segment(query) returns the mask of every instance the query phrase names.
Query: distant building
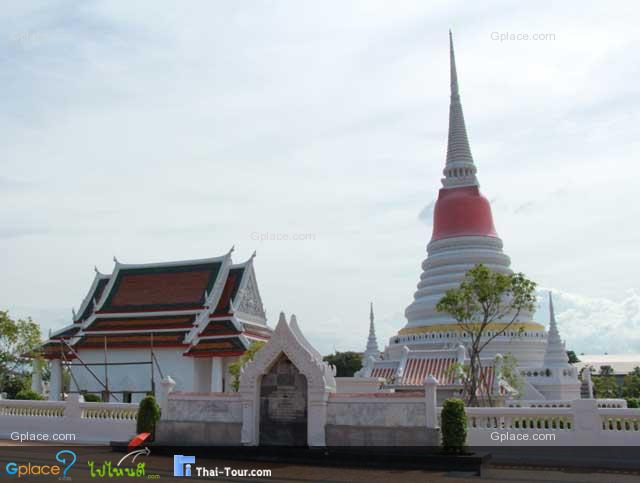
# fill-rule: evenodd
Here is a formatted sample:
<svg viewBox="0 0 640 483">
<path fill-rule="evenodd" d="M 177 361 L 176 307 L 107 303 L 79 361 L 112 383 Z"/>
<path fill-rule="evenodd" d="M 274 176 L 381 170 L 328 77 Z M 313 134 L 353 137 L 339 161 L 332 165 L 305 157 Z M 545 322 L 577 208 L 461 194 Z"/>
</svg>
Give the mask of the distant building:
<svg viewBox="0 0 640 483">
<path fill-rule="evenodd" d="M 640 354 L 624 354 L 584 355 L 577 356 L 580 361 L 574 365 L 581 371 L 586 367 L 593 368 L 593 375 L 599 375 L 602 367 L 608 366 L 612 368 L 613 374 L 619 386 L 623 384 L 624 377 L 634 370 L 636 367 L 640 367 Z"/>
</svg>

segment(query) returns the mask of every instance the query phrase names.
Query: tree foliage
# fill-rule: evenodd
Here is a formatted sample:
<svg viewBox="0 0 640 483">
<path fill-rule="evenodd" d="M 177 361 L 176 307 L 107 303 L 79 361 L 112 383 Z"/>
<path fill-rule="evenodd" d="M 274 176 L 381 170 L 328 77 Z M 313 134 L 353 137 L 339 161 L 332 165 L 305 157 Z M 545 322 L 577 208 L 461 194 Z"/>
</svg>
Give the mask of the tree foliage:
<svg viewBox="0 0 640 483">
<path fill-rule="evenodd" d="M 608 365 L 602 365 L 600 368 L 599 375 L 602 376 L 612 376 L 614 373 L 612 366 Z"/>
<path fill-rule="evenodd" d="M 245 352 L 244 354 L 239 357 L 237 361 L 229 365 L 229 372 L 232 376 L 232 380 L 231 385 L 235 392 L 239 391 L 240 381 L 240 374 L 243 367 L 247 362 L 253 360 L 256 354 L 266 343 L 262 341 L 254 341 Z"/>
<path fill-rule="evenodd" d="M 634 370 L 624 377 L 622 391 L 622 397 L 629 399 L 633 398 L 637 399 L 640 398 L 640 367 L 635 367 Z"/>
<path fill-rule="evenodd" d="M 599 376 L 593 378 L 593 382 L 595 395 L 596 398 L 602 398 L 606 399 L 613 398 L 617 398 L 619 395 L 619 388 L 613 376 Z"/>
<path fill-rule="evenodd" d="M 362 368 L 362 357 L 359 353 L 351 351 L 342 352 L 336 351 L 335 353 L 324 357 L 323 360 L 336 368 L 336 377 L 353 377 L 355 373 Z"/>
<path fill-rule="evenodd" d="M 576 351 L 570 350 L 568 352 L 567 350 L 568 361 L 570 364 L 574 364 L 580 362 L 580 360 L 577 356 L 575 352 Z"/>
<path fill-rule="evenodd" d="M 7 311 L 0 311 L 0 392 L 5 392 L 9 398 L 14 398 L 22 389 L 28 389 L 29 381 L 27 367 L 28 360 L 25 355 L 34 353 L 41 342 L 39 325 L 29 318 L 25 320 L 20 319 L 16 320 L 12 319 Z"/>
<path fill-rule="evenodd" d="M 522 273 L 504 274 L 490 270 L 482 264 L 478 264 L 467 272 L 459 287 L 447 291 L 435 307 L 437 311 L 449 314 L 470 340 L 468 347 L 469 357 L 469 368 L 464 381 L 467 404 L 471 406 L 479 405 L 478 393 L 485 393 L 491 405 L 490 389 L 482 378 L 484 374 L 480 357 L 483 349 L 493 340 L 509 332 L 522 314 L 533 312 L 536 303 L 535 290 L 536 284 L 525 277 Z"/>
</svg>

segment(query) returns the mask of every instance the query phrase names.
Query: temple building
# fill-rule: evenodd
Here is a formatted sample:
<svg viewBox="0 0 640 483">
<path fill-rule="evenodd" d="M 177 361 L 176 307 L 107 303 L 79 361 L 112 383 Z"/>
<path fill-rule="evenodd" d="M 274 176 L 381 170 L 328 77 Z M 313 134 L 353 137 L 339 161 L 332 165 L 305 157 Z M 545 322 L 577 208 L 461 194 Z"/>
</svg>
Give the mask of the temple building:
<svg viewBox="0 0 640 483">
<path fill-rule="evenodd" d="M 365 359 L 361 376 L 384 377 L 390 386 L 413 386 L 421 384 L 425 375 L 432 374 L 441 381 L 452 382 L 449 367 L 456 362 L 463 364 L 467 356 L 465 346 L 470 340 L 452 317 L 436 310 L 436 305 L 449 289 L 459 286 L 468 270 L 481 263 L 492 270 L 504 274 L 511 274 L 510 259 L 503 251 L 503 244 L 496 231 L 489 202 L 480 191 L 476 165 L 472 156 L 462 109 L 452 37 L 450 32 L 450 102 L 448 144 L 442 183 L 434 209 L 432 237 L 427 247 L 427 257 L 422 263 L 422 271 L 413 300 L 404 312 L 408 323 L 391 338 L 382 358 Z M 533 314 L 523 312 L 511 326 L 511 320 L 498 320 L 488 327 L 487 338 L 508 327 L 507 331 L 490 342 L 481 355 L 486 362 L 483 366 L 487 373 L 485 379 L 497 391 L 513 391 L 500 377 L 495 360 L 508 352 L 516 358 L 519 370 L 525 379 L 524 397 L 528 399 L 570 399 L 579 397 L 579 386 L 576 370 L 569 363 L 559 336 L 554 316 L 551 310 L 551 326 L 548 336 L 543 325 L 533 321 Z"/>
<path fill-rule="evenodd" d="M 50 335 L 41 349 L 51 366 L 50 399 L 58 400 L 64 392 L 80 392 L 101 393 L 104 400 L 135 401 L 155 389 L 155 383 L 169 373 L 183 392 L 221 392 L 230 390 L 228 366 L 254 342 L 268 340 L 272 332 L 267 324 L 254 269 L 255 252 L 245 263 L 233 264 L 231 249 L 226 255 L 208 259 L 146 264 L 122 264 L 116 258 L 112 274 L 102 274 L 97 270 L 92 284 L 78 311 L 74 310 L 72 323 Z M 70 381 L 63 387 L 63 365 L 70 367 Z"/>
</svg>

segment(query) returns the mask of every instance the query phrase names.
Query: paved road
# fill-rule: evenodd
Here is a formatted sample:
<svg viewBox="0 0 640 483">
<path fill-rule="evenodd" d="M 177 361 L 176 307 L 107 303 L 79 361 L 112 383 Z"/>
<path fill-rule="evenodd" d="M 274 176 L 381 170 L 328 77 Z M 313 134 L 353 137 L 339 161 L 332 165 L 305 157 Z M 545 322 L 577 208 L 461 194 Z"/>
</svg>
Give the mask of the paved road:
<svg viewBox="0 0 640 483">
<path fill-rule="evenodd" d="M 315 482 L 333 483 L 354 482 L 376 482 L 391 483 L 395 482 L 468 483 L 474 481 L 490 483 L 537 483 L 541 482 L 610 483 L 637 483 L 640 479 L 640 473 L 608 472 L 581 472 L 574 469 L 565 471 L 508 467 L 490 467 L 483 477 L 453 472 L 434 472 L 418 470 L 380 469 L 306 466 L 297 464 L 266 463 L 234 460 L 230 461 L 219 460 L 213 458 L 198 458 L 197 465 L 212 469 L 217 467 L 221 473 L 225 466 L 237 470 L 271 470 L 271 476 L 258 478 L 246 477 L 228 477 L 221 475 L 217 477 L 205 478 L 192 477 L 191 479 L 206 480 L 222 482 L 257 482 L 261 481 L 270 483 Z M 78 460 L 68 473 L 71 482 L 122 481 L 142 481 L 150 479 L 157 479 L 161 481 L 180 481 L 184 483 L 185 479 L 172 477 L 172 467 L 173 461 L 170 456 L 156 455 L 140 455 L 134 464 L 123 462 L 124 466 L 135 467 L 141 460 L 145 465 L 145 476 L 141 478 L 91 478 L 88 461 L 93 461 L 95 470 L 105 462 L 111 462 L 114 468 L 123 454 L 111 452 L 109 448 L 93 447 L 74 447 Z M 22 477 L 8 476 L 6 472 L 6 463 L 15 462 L 19 464 L 46 465 L 60 464 L 55 460 L 55 454 L 61 448 L 46 446 L 32 446 L 6 445 L 0 447 L 0 480 L 5 481 L 33 481 L 60 480 L 50 477 Z"/>
</svg>

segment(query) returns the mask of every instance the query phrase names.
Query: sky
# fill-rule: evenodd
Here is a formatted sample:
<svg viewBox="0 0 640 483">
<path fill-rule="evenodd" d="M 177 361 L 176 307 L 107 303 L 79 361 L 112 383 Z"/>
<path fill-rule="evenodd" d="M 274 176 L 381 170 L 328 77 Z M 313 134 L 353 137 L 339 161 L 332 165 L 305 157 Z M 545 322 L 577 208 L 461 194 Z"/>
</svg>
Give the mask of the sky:
<svg viewBox="0 0 640 483">
<path fill-rule="evenodd" d="M 40 1 L 7 3 L 0 12 L 0 308 L 17 317 L 32 316 L 46 332 L 67 324 L 88 290 L 95 265 L 103 272 L 112 271 L 114 255 L 124 264 L 218 257 L 235 244 L 234 261 L 241 262 L 257 250 L 256 274 L 271 326 L 281 311 L 296 314 L 302 329 L 321 352 L 365 349 L 370 301 L 374 303 L 378 339 L 382 345 L 406 323 L 403 311 L 411 301 L 431 231 L 431 218 L 446 153 L 449 90 L 448 29 L 453 29 L 462 102 L 481 189 L 492 203 L 494 222 L 514 268 L 540 284 L 542 298 L 536 320 L 549 323 L 545 290 L 553 290 L 558 323 L 568 348 L 580 353 L 640 353 L 640 240 L 638 186 L 640 63 L 638 15 L 633 2 L 618 2 L 615 9 L 602 2 L 518 2 L 330 1 L 137 1 Z"/>
</svg>

